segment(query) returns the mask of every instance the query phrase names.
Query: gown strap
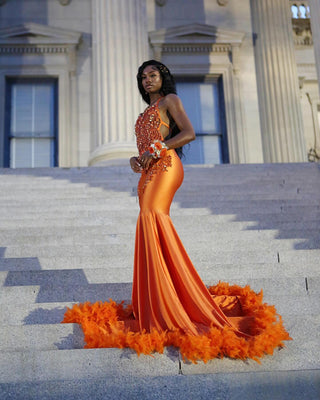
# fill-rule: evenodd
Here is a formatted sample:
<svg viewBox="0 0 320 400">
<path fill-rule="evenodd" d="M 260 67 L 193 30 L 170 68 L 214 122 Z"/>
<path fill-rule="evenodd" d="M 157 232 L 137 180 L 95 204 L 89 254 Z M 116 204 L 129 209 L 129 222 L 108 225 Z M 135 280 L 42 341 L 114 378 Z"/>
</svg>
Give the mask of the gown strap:
<svg viewBox="0 0 320 400">
<path fill-rule="evenodd" d="M 161 96 L 157 101 L 156 104 L 155 102 L 157 108 L 160 121 L 160 125 L 159 129 L 161 126 L 162 125 L 163 125 L 167 127 L 169 130 L 170 128 L 169 124 L 168 124 L 162 120 L 159 108 L 159 103 L 162 98 Z"/>
</svg>

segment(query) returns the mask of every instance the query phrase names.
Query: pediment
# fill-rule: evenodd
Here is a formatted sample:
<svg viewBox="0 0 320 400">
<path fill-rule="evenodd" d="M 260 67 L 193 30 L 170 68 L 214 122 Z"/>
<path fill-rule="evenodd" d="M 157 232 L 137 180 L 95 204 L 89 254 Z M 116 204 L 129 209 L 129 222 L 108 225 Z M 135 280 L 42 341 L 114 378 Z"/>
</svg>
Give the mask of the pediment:
<svg viewBox="0 0 320 400">
<path fill-rule="evenodd" d="M 227 44 L 240 45 L 244 38 L 245 34 L 241 32 L 226 30 L 221 29 L 211 25 L 200 24 L 194 23 L 196 24 L 191 24 L 153 31 L 148 33 L 152 45 L 173 44 Z"/>
<path fill-rule="evenodd" d="M 34 23 L 25 23 L 21 25 L 0 29 L 0 44 L 15 45 L 33 44 L 56 45 L 77 45 L 81 38 L 81 33 L 62 29 Z"/>
</svg>

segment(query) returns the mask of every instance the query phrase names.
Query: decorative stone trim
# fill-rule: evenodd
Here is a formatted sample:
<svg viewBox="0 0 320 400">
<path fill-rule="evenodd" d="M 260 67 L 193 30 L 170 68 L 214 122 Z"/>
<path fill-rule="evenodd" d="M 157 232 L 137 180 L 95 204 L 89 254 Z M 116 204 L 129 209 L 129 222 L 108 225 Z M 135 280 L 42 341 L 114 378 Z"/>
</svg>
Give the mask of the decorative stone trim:
<svg viewBox="0 0 320 400">
<path fill-rule="evenodd" d="M 217 3 L 221 6 L 226 6 L 228 4 L 228 0 L 217 0 Z"/>
<path fill-rule="evenodd" d="M 64 6 L 69 5 L 71 1 L 72 0 L 59 0 L 59 3 Z"/>
<path fill-rule="evenodd" d="M 16 26 L 11 26 L 6 28 L 0 29 L 0 45 L 10 45 L 14 46 L 17 45 L 21 46 L 44 45 L 50 45 L 55 47 L 59 45 L 67 45 L 69 44 L 78 45 L 81 39 L 81 33 L 48 26 L 34 23 L 26 23 Z"/>
<path fill-rule="evenodd" d="M 294 40 L 294 44 L 297 45 L 309 46 L 313 45 L 313 41 L 311 29 L 310 19 L 292 19 L 292 24 Z"/>
<path fill-rule="evenodd" d="M 27 23 L 22 25 L 5 28 L 0 30 L 0 54 L 10 55 L 23 54 L 66 54 L 68 57 L 69 68 L 70 72 L 74 72 L 76 67 L 76 62 L 75 57 L 76 49 L 81 39 L 81 34 L 77 32 L 69 31 L 43 25 L 32 23 Z"/>
<path fill-rule="evenodd" d="M 211 44 L 205 45 L 199 45 L 195 44 L 195 45 L 190 44 L 190 45 L 185 44 L 187 45 L 180 44 L 182 45 L 163 45 L 162 47 L 162 51 L 166 53 L 205 53 L 218 52 L 222 53 L 223 52 L 227 52 L 231 51 L 231 45 L 226 44 L 224 45 L 215 44 L 209 45 Z"/>
<path fill-rule="evenodd" d="M 0 46 L 0 54 L 25 54 L 23 53 L 32 54 L 57 54 L 66 53 L 70 52 L 70 48 L 66 47 L 54 47 L 52 46 L 48 47 L 30 46 L 26 46 L 22 45 L 24 46 Z"/>
<path fill-rule="evenodd" d="M 245 36 L 244 32 L 239 32 L 226 30 L 222 30 L 214 26 L 197 23 L 193 24 L 158 30 L 149 33 L 149 39 L 154 51 L 155 58 L 160 60 L 162 56 L 167 53 L 194 54 L 227 53 L 232 61 L 234 72 L 238 72 L 238 57 L 239 49 Z"/>
<path fill-rule="evenodd" d="M 150 43 L 155 46 L 157 45 L 178 44 L 186 44 L 190 45 L 199 44 L 241 44 L 244 38 L 245 33 L 220 29 L 214 26 L 196 23 L 191 24 L 149 32 Z"/>
</svg>

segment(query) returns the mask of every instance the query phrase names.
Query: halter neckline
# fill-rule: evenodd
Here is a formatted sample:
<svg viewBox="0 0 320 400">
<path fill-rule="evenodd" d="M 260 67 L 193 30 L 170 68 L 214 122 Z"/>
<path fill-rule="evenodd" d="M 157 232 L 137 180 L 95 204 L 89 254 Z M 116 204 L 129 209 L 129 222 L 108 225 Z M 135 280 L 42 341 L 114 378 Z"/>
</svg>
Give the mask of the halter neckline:
<svg viewBox="0 0 320 400">
<path fill-rule="evenodd" d="M 154 102 L 149 105 L 149 107 L 153 106 L 158 104 L 159 102 L 163 97 L 162 95 L 161 97 L 160 97 Z"/>
</svg>

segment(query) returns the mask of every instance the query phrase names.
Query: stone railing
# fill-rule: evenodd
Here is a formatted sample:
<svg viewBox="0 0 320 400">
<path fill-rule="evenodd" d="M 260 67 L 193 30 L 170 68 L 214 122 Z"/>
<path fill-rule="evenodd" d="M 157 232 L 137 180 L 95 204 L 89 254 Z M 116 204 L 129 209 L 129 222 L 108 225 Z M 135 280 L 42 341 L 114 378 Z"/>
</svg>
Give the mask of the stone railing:
<svg viewBox="0 0 320 400">
<path fill-rule="evenodd" d="M 308 3 L 308 1 L 298 0 L 290 0 L 290 5 L 293 19 L 306 19 L 310 18 L 310 11 Z"/>
<path fill-rule="evenodd" d="M 310 24 L 310 11 L 308 1 L 304 0 L 290 0 L 289 5 L 291 10 L 292 18 L 292 25 L 295 45 L 300 46 L 309 46 L 313 44 L 311 29 Z"/>
</svg>

